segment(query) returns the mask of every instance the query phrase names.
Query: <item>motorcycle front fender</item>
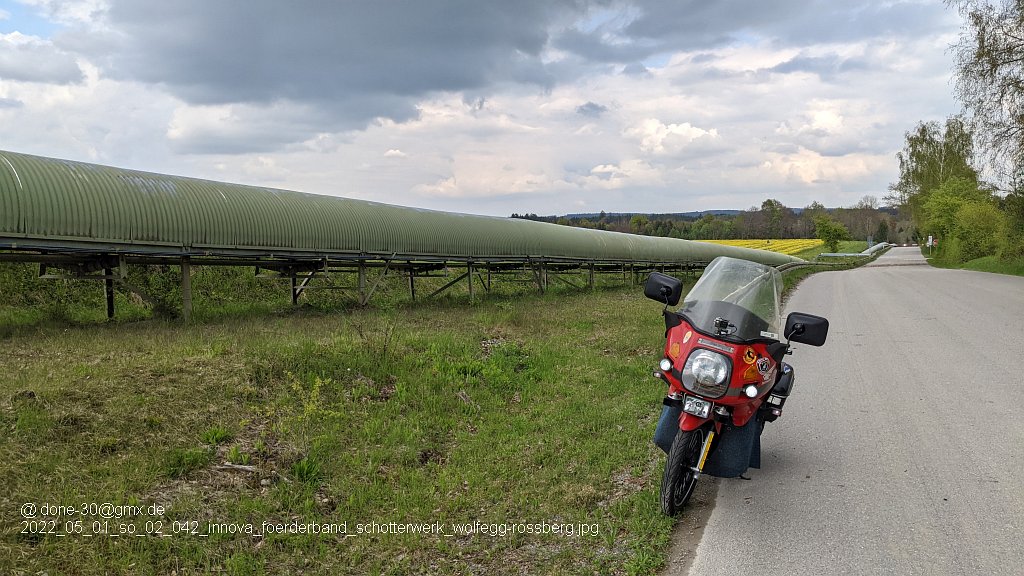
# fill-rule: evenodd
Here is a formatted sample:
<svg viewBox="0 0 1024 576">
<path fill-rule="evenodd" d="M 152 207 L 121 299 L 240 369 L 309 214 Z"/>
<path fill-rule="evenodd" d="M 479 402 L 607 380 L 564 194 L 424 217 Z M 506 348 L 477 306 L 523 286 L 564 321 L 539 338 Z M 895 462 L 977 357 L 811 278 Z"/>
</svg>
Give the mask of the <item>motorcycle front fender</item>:
<svg viewBox="0 0 1024 576">
<path fill-rule="evenodd" d="M 683 431 L 691 431 L 700 428 L 713 419 L 709 418 L 701 418 L 688 413 L 682 413 L 679 423 L 679 428 Z M 716 421 L 716 432 L 718 432 L 720 426 Z"/>
</svg>

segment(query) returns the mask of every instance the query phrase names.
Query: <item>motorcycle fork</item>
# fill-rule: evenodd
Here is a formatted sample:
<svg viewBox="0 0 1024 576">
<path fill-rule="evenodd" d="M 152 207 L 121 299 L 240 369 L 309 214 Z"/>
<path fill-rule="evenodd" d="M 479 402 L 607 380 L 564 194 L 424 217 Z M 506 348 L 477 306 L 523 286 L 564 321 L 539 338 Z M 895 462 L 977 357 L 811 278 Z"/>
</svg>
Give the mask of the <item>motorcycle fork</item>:
<svg viewBox="0 0 1024 576">
<path fill-rule="evenodd" d="M 699 477 L 704 466 L 709 453 L 711 445 L 715 435 L 715 431 L 713 427 L 708 432 L 702 445 L 700 458 L 696 467 L 691 468 L 697 478 Z"/>
</svg>

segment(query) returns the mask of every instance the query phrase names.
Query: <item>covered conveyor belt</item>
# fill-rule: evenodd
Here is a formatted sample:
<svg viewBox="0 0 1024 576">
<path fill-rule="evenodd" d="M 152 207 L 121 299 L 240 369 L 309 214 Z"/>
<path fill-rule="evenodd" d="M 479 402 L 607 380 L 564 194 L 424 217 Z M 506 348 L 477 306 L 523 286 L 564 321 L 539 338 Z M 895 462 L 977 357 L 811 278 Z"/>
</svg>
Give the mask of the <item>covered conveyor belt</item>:
<svg viewBox="0 0 1024 576">
<path fill-rule="evenodd" d="M 84 272 L 103 270 L 108 283 L 117 277 L 110 271 L 127 263 L 154 263 L 192 265 L 253 265 L 294 275 L 333 267 L 402 269 L 411 273 L 451 266 L 465 266 L 471 283 L 473 270 L 535 269 L 540 286 L 544 271 L 583 268 L 594 272 L 657 268 L 687 268 L 704 264 L 722 254 L 779 266 L 800 259 L 777 253 L 682 240 L 567 227 L 532 221 L 424 210 L 352 199 L 178 177 L 0 151 L 0 251 L 0 260 L 29 261 Z"/>
</svg>

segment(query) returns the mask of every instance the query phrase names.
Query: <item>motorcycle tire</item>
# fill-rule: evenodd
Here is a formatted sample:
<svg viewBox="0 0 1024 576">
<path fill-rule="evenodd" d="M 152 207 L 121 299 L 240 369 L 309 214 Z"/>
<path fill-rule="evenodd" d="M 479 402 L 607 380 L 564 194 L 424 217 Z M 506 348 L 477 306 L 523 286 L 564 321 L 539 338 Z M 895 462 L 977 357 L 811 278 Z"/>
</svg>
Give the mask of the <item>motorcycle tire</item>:
<svg viewBox="0 0 1024 576">
<path fill-rule="evenodd" d="M 679 513 L 692 495 L 697 480 L 697 476 L 692 469 L 697 466 L 707 433 L 706 428 L 689 431 L 678 431 L 667 457 L 660 493 L 660 500 L 663 513 L 669 516 L 674 516 Z"/>
</svg>

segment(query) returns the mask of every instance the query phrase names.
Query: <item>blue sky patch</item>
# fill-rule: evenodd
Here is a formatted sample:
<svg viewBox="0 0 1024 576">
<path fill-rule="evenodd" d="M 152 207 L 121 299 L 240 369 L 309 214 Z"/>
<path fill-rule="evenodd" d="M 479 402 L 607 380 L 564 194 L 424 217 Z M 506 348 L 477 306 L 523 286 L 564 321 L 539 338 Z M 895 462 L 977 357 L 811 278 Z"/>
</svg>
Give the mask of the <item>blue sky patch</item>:
<svg viewBox="0 0 1024 576">
<path fill-rule="evenodd" d="M 19 32 L 25 35 L 34 36 L 46 39 L 50 38 L 60 27 L 57 23 L 50 21 L 39 13 L 36 8 L 9 0 L 0 0 L 0 14 L 6 14 L 5 18 L 0 19 L 0 33 L 8 34 L 15 32 Z"/>
</svg>

